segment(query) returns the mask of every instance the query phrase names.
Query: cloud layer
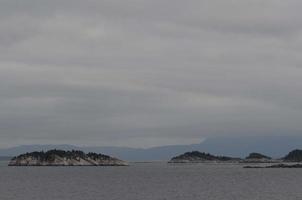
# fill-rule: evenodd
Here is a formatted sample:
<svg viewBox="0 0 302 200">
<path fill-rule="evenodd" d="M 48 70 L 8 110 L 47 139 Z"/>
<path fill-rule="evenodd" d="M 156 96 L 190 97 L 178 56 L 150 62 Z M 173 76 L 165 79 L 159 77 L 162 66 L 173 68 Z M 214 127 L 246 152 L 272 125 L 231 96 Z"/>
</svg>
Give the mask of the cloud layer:
<svg viewBox="0 0 302 200">
<path fill-rule="evenodd" d="M 173 144 L 197 143 L 204 138 L 216 136 L 253 135 L 292 135 L 301 134 L 302 128 L 302 80 L 302 40 L 301 1 L 295 0 L 284 1 L 278 0 L 234 0 L 230 1 L 216 0 L 191 0 L 187 1 L 175 0 L 116 0 L 88 1 L 72 0 L 30 0 L 26 1 L 12 0 L 3 0 L 0 4 L 0 147 L 38 143 L 64 143 L 86 145 L 105 145 L 143 147 Z"/>
</svg>

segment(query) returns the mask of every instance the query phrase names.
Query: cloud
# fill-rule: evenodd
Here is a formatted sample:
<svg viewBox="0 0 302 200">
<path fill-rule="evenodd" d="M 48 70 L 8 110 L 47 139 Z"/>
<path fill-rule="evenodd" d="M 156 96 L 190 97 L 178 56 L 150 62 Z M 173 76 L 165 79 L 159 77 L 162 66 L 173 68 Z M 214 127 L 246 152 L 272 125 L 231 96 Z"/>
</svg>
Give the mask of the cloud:
<svg viewBox="0 0 302 200">
<path fill-rule="evenodd" d="M 149 146 L 198 142 L 204 138 L 218 136 L 255 135 L 280 135 L 300 134 L 302 127 L 299 119 L 301 119 L 302 97 L 300 93 L 302 73 L 300 52 L 302 47 L 300 1 L 290 0 L 246 1 L 234 0 L 226 2 L 221 0 L 207 1 L 173 1 L 169 0 L 141 1 L 132 0 L 126 1 L 70 1 L 41 1 L 31 0 L 27 1 L 8 0 L 0 2 L 0 130 L 1 138 L 0 147 L 37 143 L 64 143 L 88 145 Z"/>
</svg>

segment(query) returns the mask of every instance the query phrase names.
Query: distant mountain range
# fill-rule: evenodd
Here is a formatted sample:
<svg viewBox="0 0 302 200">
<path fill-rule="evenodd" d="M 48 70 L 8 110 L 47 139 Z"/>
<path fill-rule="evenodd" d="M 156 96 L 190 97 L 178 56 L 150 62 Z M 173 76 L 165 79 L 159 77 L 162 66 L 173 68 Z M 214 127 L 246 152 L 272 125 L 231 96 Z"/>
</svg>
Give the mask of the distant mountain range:
<svg viewBox="0 0 302 200">
<path fill-rule="evenodd" d="M 285 154 L 294 149 L 302 149 L 302 136 L 285 136 L 273 137 L 265 136 L 259 137 L 223 137 L 209 138 L 198 144 L 186 145 L 179 145 L 163 146 L 144 149 L 140 148 L 116 147 L 81 147 L 70 145 L 26 145 L 5 149 L 0 149 L 0 156 L 15 156 L 27 152 L 55 149 L 72 150 L 72 149 L 79 150 L 86 152 L 93 152 L 107 154 L 124 160 L 133 161 L 146 161 L 165 160 L 169 160 L 173 157 L 188 151 L 195 151 L 208 152 L 219 155 L 223 155 L 235 157 L 245 157 L 252 152 L 260 152 L 274 158 L 285 156 Z"/>
</svg>

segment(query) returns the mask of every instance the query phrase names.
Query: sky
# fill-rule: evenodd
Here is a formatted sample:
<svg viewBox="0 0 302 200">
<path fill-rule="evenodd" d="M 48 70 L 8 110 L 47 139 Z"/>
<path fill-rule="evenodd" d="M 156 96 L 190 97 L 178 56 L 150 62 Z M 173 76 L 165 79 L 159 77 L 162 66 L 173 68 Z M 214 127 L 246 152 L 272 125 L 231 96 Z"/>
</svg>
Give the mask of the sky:
<svg viewBox="0 0 302 200">
<path fill-rule="evenodd" d="M 260 136 L 298 135 L 302 133 L 302 25 L 301 0 L 186 0 L 34 0 L 0 0 L 0 148 L 26 144 L 72 144 L 90 146 L 110 146 L 149 147 L 165 145 L 198 143 L 209 137 Z"/>
</svg>

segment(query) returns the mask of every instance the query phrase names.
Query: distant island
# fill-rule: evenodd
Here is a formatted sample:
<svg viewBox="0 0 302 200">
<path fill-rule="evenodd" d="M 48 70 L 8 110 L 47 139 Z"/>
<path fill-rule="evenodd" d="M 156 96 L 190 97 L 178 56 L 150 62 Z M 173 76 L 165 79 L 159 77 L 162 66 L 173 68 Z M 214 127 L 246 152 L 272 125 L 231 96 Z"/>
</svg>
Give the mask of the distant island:
<svg viewBox="0 0 302 200">
<path fill-rule="evenodd" d="M 183 154 L 172 158 L 169 162 L 170 163 L 189 163 L 208 162 L 237 162 L 241 160 L 240 158 L 235 158 L 224 156 L 218 156 L 212 155 L 208 153 L 196 151 L 191 151 L 193 152 L 187 152 Z"/>
<path fill-rule="evenodd" d="M 127 162 L 111 157 L 107 155 L 92 153 L 91 152 L 87 154 L 82 151 L 72 150 L 73 151 L 68 151 L 53 149 L 55 150 L 51 150 L 44 152 L 45 151 L 37 152 L 25 153 L 11 159 L 8 165 L 11 166 L 128 166 Z"/>
<path fill-rule="evenodd" d="M 250 153 L 249 156 L 246 157 L 246 159 L 265 159 L 269 160 L 273 158 L 270 157 L 259 153 Z"/>
<path fill-rule="evenodd" d="M 252 152 L 254 153 L 250 153 L 246 158 L 241 160 L 242 163 L 279 163 L 280 161 L 280 159 L 272 159 L 271 157 L 258 153 Z"/>
<path fill-rule="evenodd" d="M 9 166 L 124 166 L 129 165 L 125 161 L 102 154 L 93 153 L 91 152 L 86 154 L 82 151 L 75 150 L 67 151 L 54 149 L 45 152 L 40 150 L 40 152 L 36 151 L 29 153 L 22 154 L 18 156 L 12 158 L 9 163 Z M 246 158 L 240 158 L 225 156 L 219 156 L 208 153 L 196 151 L 189 152 L 173 157 L 168 163 L 245 163 L 254 164 L 250 166 L 243 166 L 246 168 L 302 168 L 302 164 L 298 163 L 302 161 L 302 150 L 297 149 L 290 152 L 285 156 L 278 159 L 274 159 L 268 156 L 258 153 L 253 152 L 249 154 Z M 254 165 L 255 164 L 265 164 L 267 163 L 277 163 L 274 165 Z"/>
<path fill-rule="evenodd" d="M 288 162 L 302 162 L 302 150 L 301 150 L 298 149 L 294 150 L 288 153 L 283 159 L 284 160 Z"/>
<path fill-rule="evenodd" d="M 172 158 L 169 162 L 170 163 L 205 163 L 209 162 L 216 163 L 235 163 L 233 162 L 242 163 L 249 163 L 253 164 L 266 163 L 278 163 L 278 164 L 267 166 L 245 166 L 245 168 L 302 168 L 302 164 L 295 164 L 298 162 L 302 162 L 302 150 L 300 150 L 296 149 L 288 153 L 285 157 L 277 159 L 272 159 L 271 157 L 258 153 L 250 153 L 247 157 L 243 159 L 239 158 L 235 158 L 226 156 L 218 156 L 203 152 L 196 151 L 188 152 Z M 292 164 L 284 164 L 286 163 L 294 163 Z"/>
</svg>

